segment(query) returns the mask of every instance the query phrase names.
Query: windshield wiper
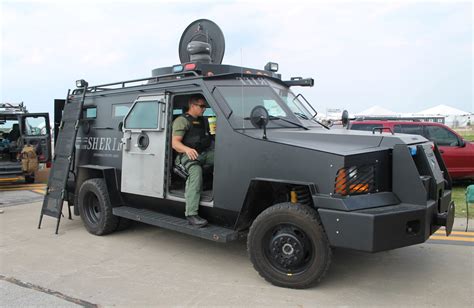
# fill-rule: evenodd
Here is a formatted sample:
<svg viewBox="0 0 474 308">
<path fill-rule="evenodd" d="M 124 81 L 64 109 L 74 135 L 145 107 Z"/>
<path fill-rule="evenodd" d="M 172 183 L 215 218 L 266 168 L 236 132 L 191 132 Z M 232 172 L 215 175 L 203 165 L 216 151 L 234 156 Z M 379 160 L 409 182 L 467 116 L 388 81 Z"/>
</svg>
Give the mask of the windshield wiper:
<svg viewBox="0 0 474 308">
<path fill-rule="evenodd" d="M 312 118 L 308 118 L 305 114 L 297 112 L 294 112 L 295 115 L 300 118 L 305 120 L 309 120 L 314 122 L 322 126 L 327 129 L 331 129 L 329 127 L 318 121 L 313 117 Z"/>
<path fill-rule="evenodd" d="M 314 118 L 317 116 L 317 112 L 312 105 L 308 102 L 304 96 L 300 93 L 293 99 L 293 104 L 295 100 L 296 100 L 300 102 L 298 98 L 299 97 L 301 97 L 306 103 L 314 112 L 314 115 L 309 119 L 307 120 L 310 120 L 320 125 L 329 130 L 330 128 L 317 120 Z M 304 114 L 302 115 L 306 117 Z M 297 114 L 296 112 L 295 114 Z"/>
<path fill-rule="evenodd" d="M 283 118 L 273 116 L 269 116 L 269 120 L 281 120 L 288 123 L 292 124 L 298 127 L 302 128 L 306 130 L 308 130 L 310 129 L 305 126 L 300 124 Z"/>
<path fill-rule="evenodd" d="M 329 130 L 330 130 L 330 127 L 322 123 L 314 118 L 311 118 L 312 121 L 320 125 Z"/>
<path fill-rule="evenodd" d="M 309 120 L 309 119 L 305 114 L 298 112 L 294 112 L 294 113 L 297 117 L 305 120 Z"/>
</svg>

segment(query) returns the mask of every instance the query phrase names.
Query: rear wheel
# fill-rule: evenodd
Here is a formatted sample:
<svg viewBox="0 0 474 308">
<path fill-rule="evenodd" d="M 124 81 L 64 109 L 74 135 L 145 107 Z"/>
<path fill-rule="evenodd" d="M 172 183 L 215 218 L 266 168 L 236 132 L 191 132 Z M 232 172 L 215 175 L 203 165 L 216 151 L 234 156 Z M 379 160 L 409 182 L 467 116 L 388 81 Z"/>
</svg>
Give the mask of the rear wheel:
<svg viewBox="0 0 474 308">
<path fill-rule="evenodd" d="M 307 288 L 320 281 L 329 269 L 331 258 L 331 250 L 325 233 L 321 225 L 317 212 L 312 208 L 300 204 L 282 203 L 268 208 L 257 217 L 250 228 L 247 245 L 250 258 L 255 268 L 261 276 L 274 285 L 291 288 Z"/>
<path fill-rule="evenodd" d="M 78 200 L 79 212 L 82 220 L 88 232 L 97 235 L 104 235 L 112 232 L 116 230 L 120 219 L 112 214 L 112 209 L 104 180 L 100 178 L 96 178 L 94 179 L 90 179 L 84 182 L 79 189 Z"/>
</svg>

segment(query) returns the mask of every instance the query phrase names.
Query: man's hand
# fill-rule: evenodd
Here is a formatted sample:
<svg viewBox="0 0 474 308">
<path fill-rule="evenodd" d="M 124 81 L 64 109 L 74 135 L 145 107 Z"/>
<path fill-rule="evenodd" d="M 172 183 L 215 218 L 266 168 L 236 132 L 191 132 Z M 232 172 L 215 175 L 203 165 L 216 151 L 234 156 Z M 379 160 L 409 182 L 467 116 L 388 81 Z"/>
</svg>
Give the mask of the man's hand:
<svg viewBox="0 0 474 308">
<path fill-rule="evenodd" d="M 189 159 L 194 160 L 196 160 L 197 159 L 199 154 L 198 153 L 195 149 L 191 148 L 187 148 L 185 152 Z"/>
<path fill-rule="evenodd" d="M 179 153 L 185 153 L 188 157 L 188 158 L 192 160 L 196 160 L 198 158 L 199 154 L 196 150 L 185 145 L 182 142 L 183 137 L 181 136 L 172 136 L 172 145 L 173 149 L 177 151 Z"/>
</svg>

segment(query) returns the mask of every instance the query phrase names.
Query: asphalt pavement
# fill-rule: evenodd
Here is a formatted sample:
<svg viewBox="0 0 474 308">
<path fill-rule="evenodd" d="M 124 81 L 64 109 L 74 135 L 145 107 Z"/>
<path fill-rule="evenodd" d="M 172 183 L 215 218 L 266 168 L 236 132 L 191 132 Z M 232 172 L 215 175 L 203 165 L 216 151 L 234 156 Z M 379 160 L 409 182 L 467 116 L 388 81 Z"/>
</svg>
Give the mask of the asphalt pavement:
<svg viewBox="0 0 474 308">
<path fill-rule="evenodd" d="M 474 307 L 474 231 L 460 233 L 466 220 L 456 220 L 455 240 L 447 240 L 441 232 L 424 244 L 373 254 L 340 249 L 336 249 L 331 267 L 327 275 L 319 285 L 307 290 L 294 290 L 275 287 L 261 278 L 253 268 L 247 256 L 245 240 L 224 245 L 137 223 L 128 230 L 101 237 L 90 235 L 83 227 L 80 218 L 62 219 L 58 235 L 54 234 L 56 219 L 45 216 L 41 229 L 37 229 L 41 206 L 41 201 L 18 203 L 11 195 L 12 191 L 0 191 L 0 208 L 4 211 L 0 216 L 0 306 L 45 306 L 49 307 L 92 306 L 262 306 L 293 307 L 338 306 L 435 306 Z M 15 191 L 18 198 L 26 198 L 23 191 Z M 34 191 L 28 191 L 41 197 L 41 192 Z M 67 208 L 63 210 L 67 218 Z"/>
</svg>

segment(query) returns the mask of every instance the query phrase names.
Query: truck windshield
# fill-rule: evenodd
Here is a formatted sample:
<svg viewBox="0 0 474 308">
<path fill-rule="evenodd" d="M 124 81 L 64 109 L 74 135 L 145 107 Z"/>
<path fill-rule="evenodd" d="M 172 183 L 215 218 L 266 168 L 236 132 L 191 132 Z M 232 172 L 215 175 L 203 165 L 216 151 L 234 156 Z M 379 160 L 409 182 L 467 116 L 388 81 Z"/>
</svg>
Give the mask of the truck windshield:
<svg viewBox="0 0 474 308">
<path fill-rule="evenodd" d="M 301 125 L 294 113 L 286 103 L 277 95 L 275 93 L 273 89 L 267 86 L 241 87 L 223 86 L 218 89 L 232 111 L 232 113 L 229 119 L 233 128 L 254 128 L 248 119 L 253 108 L 257 106 L 263 106 L 268 110 L 269 116 L 286 120 L 297 123 Z M 270 121 L 267 128 L 288 127 L 294 127 L 296 126 L 284 121 Z"/>
</svg>

